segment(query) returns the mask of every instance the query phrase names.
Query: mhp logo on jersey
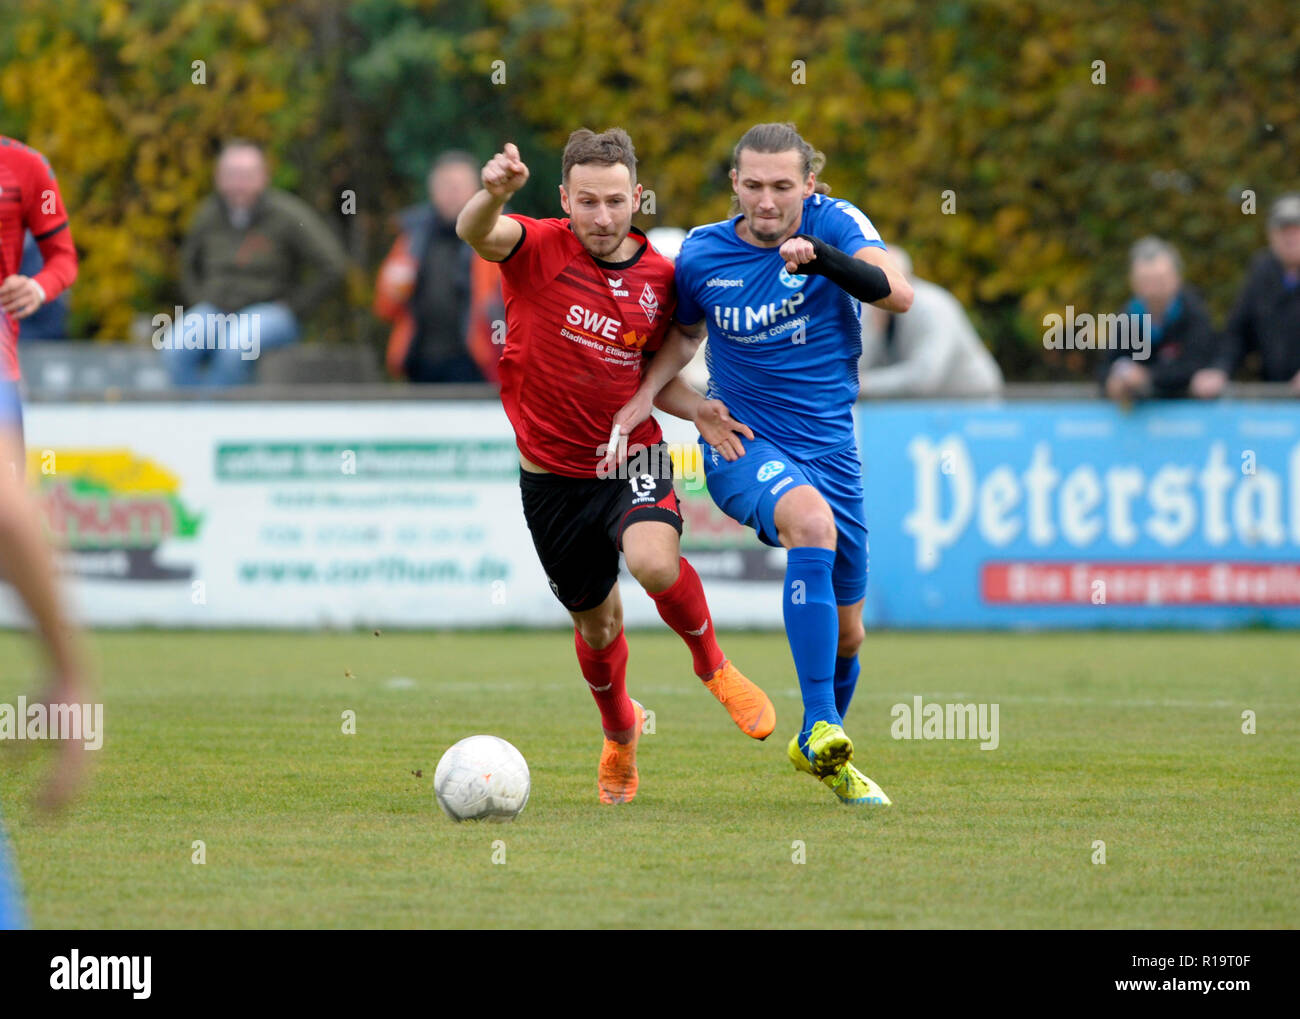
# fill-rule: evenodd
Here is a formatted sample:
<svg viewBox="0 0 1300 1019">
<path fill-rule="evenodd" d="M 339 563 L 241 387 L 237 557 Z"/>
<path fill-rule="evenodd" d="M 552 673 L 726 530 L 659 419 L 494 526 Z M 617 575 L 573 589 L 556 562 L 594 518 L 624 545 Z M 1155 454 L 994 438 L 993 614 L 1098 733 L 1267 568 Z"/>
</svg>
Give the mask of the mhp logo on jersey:
<svg viewBox="0 0 1300 1019">
<path fill-rule="evenodd" d="M 780 271 L 779 278 L 781 283 L 788 288 L 795 289 L 801 288 L 809 278 L 805 275 L 791 275 L 783 265 Z"/>
<path fill-rule="evenodd" d="M 765 463 L 761 466 L 757 474 L 757 480 L 761 482 L 766 482 L 780 473 L 785 469 L 784 462 L 773 460 Z"/>
</svg>

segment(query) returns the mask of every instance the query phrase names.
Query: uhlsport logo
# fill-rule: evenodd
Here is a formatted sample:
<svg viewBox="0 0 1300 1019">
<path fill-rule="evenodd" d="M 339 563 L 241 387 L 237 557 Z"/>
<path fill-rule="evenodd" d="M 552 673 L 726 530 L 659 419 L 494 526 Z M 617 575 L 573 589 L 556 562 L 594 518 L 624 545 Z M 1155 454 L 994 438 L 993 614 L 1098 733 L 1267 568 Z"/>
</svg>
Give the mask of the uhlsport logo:
<svg viewBox="0 0 1300 1019">
<path fill-rule="evenodd" d="M 789 289 L 798 289 L 804 286 L 808 278 L 806 275 L 792 275 L 782 266 L 779 275 L 780 282 Z"/>
<path fill-rule="evenodd" d="M 766 482 L 784 470 L 785 466 L 783 462 L 776 460 L 772 460 L 763 464 L 759 469 L 757 476 L 757 480 L 761 482 Z"/>
</svg>

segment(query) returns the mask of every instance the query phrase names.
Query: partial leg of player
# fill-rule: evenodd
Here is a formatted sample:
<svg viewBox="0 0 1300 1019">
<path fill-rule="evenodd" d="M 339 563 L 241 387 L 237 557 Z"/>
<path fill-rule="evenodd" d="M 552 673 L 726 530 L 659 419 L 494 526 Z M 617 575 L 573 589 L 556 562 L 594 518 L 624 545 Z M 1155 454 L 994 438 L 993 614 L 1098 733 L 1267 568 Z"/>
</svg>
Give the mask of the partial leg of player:
<svg viewBox="0 0 1300 1019">
<path fill-rule="evenodd" d="M 623 536 L 623 551 L 629 570 L 654 601 L 661 617 L 684 641 L 692 654 L 695 671 L 706 687 L 727 710 L 740 730 L 756 739 L 763 740 L 775 729 L 775 709 L 764 691 L 741 673 L 724 655 L 718 643 L 700 579 L 688 560 L 680 554 L 678 533 L 672 525 L 659 520 L 642 520 L 627 526 Z"/>
</svg>

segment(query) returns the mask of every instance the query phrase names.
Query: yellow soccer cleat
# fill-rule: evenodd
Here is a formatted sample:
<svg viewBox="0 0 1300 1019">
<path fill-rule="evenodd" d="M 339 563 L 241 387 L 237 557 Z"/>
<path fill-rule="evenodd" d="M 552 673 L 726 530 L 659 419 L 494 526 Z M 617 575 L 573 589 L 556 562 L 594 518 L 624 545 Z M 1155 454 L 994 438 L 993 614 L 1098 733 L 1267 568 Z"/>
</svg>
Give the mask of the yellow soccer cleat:
<svg viewBox="0 0 1300 1019">
<path fill-rule="evenodd" d="M 797 771 L 801 771 L 810 775 L 814 774 L 811 764 L 805 754 L 799 746 L 799 736 L 797 734 L 791 738 L 787 748 L 788 757 Z"/>
<path fill-rule="evenodd" d="M 840 767 L 836 773 L 825 777 L 821 780 L 841 802 L 847 805 L 889 805 L 893 802 L 872 779 L 862 773 L 852 763 L 846 763 Z"/>
<path fill-rule="evenodd" d="M 762 741 L 775 729 L 776 719 L 774 706 L 763 690 L 747 678 L 727 659 L 722 664 L 704 684 L 728 711 L 736 725 L 749 736 Z"/>
<path fill-rule="evenodd" d="M 625 744 L 620 744 L 606 737 L 598 768 L 598 788 L 600 803 L 610 805 L 631 802 L 638 790 L 639 779 L 636 763 L 636 749 L 645 719 L 644 709 L 639 702 L 632 700 L 635 718 L 635 725 L 632 742 Z"/>
<path fill-rule="evenodd" d="M 830 775 L 820 779 L 842 803 L 850 805 L 889 805 L 893 802 L 874 781 L 863 774 L 851 764 L 846 763 Z M 787 746 L 788 757 L 796 770 L 816 777 L 809 759 L 799 747 L 797 734 Z"/>
<path fill-rule="evenodd" d="M 808 741 L 808 758 L 813 772 L 818 778 L 823 778 L 835 772 L 840 766 L 848 763 L 853 757 L 853 744 L 841 726 L 823 721 L 816 721 L 813 726 Z"/>
</svg>

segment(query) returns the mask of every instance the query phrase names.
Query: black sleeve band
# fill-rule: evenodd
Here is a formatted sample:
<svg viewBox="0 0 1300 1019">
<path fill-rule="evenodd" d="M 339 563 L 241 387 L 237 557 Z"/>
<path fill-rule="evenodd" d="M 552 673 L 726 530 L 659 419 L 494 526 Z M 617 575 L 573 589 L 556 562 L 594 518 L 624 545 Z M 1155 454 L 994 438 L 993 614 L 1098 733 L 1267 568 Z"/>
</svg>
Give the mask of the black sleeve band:
<svg viewBox="0 0 1300 1019">
<path fill-rule="evenodd" d="M 523 245 L 526 235 L 526 228 L 521 222 L 521 234 L 518 240 L 509 253 L 496 264 L 504 263 L 514 256 Z"/>
<path fill-rule="evenodd" d="M 64 222 L 39 235 L 34 235 L 34 240 L 38 242 L 45 240 L 63 230 L 67 228 L 68 224 L 67 219 Z"/>
<path fill-rule="evenodd" d="M 889 296 L 892 291 L 886 275 L 879 267 L 849 255 L 815 237 L 799 233 L 796 237 L 811 241 L 816 256 L 813 261 L 801 264 L 794 274 L 801 275 L 822 275 L 829 279 L 850 295 L 868 304 Z"/>
</svg>

